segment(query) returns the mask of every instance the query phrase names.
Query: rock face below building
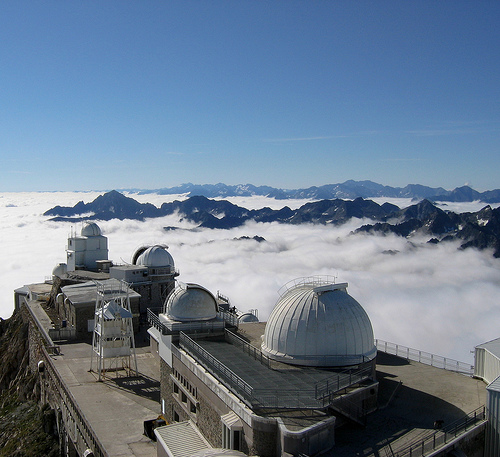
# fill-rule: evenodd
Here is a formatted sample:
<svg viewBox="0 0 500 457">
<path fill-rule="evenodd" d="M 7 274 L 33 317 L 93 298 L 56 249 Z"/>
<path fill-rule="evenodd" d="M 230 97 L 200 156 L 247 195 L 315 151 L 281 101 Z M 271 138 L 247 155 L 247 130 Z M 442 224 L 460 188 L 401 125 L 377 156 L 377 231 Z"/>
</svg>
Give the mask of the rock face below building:
<svg viewBox="0 0 500 457">
<path fill-rule="evenodd" d="M 20 311 L 16 310 L 10 319 L 0 321 L 0 431 L 0 456 L 16 456 L 37 455 L 50 457 L 59 455 L 59 442 L 56 434 L 55 421 L 55 412 L 48 407 L 38 405 L 40 389 L 37 381 L 38 377 L 29 370 L 29 362 L 28 324 L 24 323 Z"/>
</svg>

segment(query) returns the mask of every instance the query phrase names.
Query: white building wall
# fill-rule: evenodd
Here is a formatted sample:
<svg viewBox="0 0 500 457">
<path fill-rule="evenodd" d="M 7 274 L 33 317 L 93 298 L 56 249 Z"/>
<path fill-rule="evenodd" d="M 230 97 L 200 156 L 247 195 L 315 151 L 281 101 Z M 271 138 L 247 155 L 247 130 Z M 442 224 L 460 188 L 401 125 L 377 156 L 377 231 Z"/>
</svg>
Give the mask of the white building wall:
<svg viewBox="0 0 500 457">
<path fill-rule="evenodd" d="M 500 378 L 496 378 L 487 388 L 487 394 L 486 413 L 488 420 L 485 442 L 485 450 L 484 457 L 498 457 L 500 454 Z"/>
<path fill-rule="evenodd" d="M 488 350 L 484 348 L 475 348 L 475 364 L 474 375 L 484 380 L 488 384 L 492 383 L 496 379 L 500 376 L 500 359 L 495 355 Z"/>
</svg>

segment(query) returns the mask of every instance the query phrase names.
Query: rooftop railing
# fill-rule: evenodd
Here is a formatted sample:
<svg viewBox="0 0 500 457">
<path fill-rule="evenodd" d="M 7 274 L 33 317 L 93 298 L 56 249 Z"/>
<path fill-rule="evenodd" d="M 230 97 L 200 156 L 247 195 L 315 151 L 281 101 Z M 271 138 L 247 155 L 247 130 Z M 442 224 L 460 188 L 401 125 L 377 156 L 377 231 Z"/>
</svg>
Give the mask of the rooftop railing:
<svg viewBox="0 0 500 457">
<path fill-rule="evenodd" d="M 258 361 L 263 365 L 269 368 L 270 366 L 270 359 L 259 349 L 244 340 L 240 337 L 234 333 L 226 329 L 225 332 L 225 339 L 233 345 L 240 348 L 243 352 L 248 354 L 254 359 Z"/>
<path fill-rule="evenodd" d="M 231 313 L 227 313 L 219 312 L 217 316 L 221 319 L 217 321 L 198 321 L 186 322 L 184 326 L 184 332 L 203 332 L 205 333 L 222 332 L 222 325 L 220 321 L 222 320 L 228 325 L 233 327 L 237 326 L 237 317 L 236 320 L 236 324 L 233 322 Z M 169 327 L 159 319 L 159 315 L 164 310 L 161 308 L 147 308 L 147 319 L 149 324 L 159 330 L 163 335 L 169 335 L 178 334 L 180 330 L 174 330 Z"/>
<path fill-rule="evenodd" d="M 285 389 L 282 385 L 275 389 L 254 388 L 185 333 L 180 332 L 180 347 L 186 351 L 251 408 L 284 409 L 325 408 L 337 401 L 340 393 L 350 387 L 371 378 L 372 367 L 367 366 L 354 370 L 347 370 L 334 374 L 326 380 L 311 384 L 309 389 Z M 227 341 L 234 345 L 253 358 L 269 368 L 270 360 L 258 349 L 243 340 L 233 333 L 226 330 L 225 334 Z"/>
<path fill-rule="evenodd" d="M 441 429 L 429 433 L 429 435 L 423 438 L 420 438 L 412 442 L 403 444 L 400 446 L 388 444 L 384 449 L 385 455 L 393 457 L 421 457 L 432 454 L 433 452 L 466 434 L 476 427 L 486 423 L 486 416 L 485 407 L 482 406 L 453 423 Z M 384 451 L 380 455 L 384 455 Z"/>
<path fill-rule="evenodd" d="M 200 363 L 213 375 L 221 381 L 249 406 L 252 406 L 251 399 L 252 399 L 253 389 L 250 385 L 237 375 L 225 365 L 203 348 L 191 338 L 181 331 L 179 343 L 181 348 L 185 350 L 195 358 Z"/>
<path fill-rule="evenodd" d="M 446 370 L 455 372 L 471 376 L 474 374 L 474 366 L 470 364 L 430 353 L 410 348 L 400 345 L 376 339 L 375 342 L 376 346 L 379 351 L 398 356 L 403 358 Z"/>
</svg>

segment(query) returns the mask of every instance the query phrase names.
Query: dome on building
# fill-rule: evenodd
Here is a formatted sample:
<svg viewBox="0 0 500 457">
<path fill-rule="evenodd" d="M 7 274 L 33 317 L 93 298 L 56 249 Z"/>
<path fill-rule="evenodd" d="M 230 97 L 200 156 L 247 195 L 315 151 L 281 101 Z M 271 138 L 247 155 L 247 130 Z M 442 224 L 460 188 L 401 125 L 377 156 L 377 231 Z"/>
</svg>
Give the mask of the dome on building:
<svg viewBox="0 0 500 457">
<path fill-rule="evenodd" d="M 247 313 L 242 313 L 242 314 L 238 316 L 238 322 L 242 323 L 259 322 L 259 321 L 258 317 L 254 314 L 250 312 L 245 312 Z"/>
<path fill-rule="evenodd" d="M 347 283 L 335 284 L 306 278 L 290 288 L 281 296 L 271 314 L 266 325 L 261 351 L 272 359 L 295 365 L 326 367 L 354 365 L 374 359 L 376 355 L 372 325 L 368 316 L 360 304 L 347 293 Z"/>
<path fill-rule="evenodd" d="M 81 235 L 86 237 L 93 236 L 98 236 L 102 235 L 101 229 L 100 228 L 97 224 L 92 222 L 93 223 L 86 223 L 82 229 L 81 231 Z"/>
<path fill-rule="evenodd" d="M 52 271 L 52 276 L 54 276 L 61 277 L 67 273 L 67 264 L 65 263 L 60 263 L 54 267 Z"/>
<path fill-rule="evenodd" d="M 168 251 L 167 251 L 165 246 L 158 245 L 154 245 L 149 247 L 141 252 L 134 263 L 145 266 L 152 267 L 168 267 L 166 266 L 174 267 L 174 261 L 172 257 Z"/>
<path fill-rule="evenodd" d="M 165 313 L 169 319 L 176 321 L 186 321 L 209 320 L 214 319 L 217 314 L 217 305 L 216 300 L 212 293 L 200 285 L 194 284 L 186 284 L 178 283 L 177 287 L 172 291 L 165 303 Z"/>
</svg>

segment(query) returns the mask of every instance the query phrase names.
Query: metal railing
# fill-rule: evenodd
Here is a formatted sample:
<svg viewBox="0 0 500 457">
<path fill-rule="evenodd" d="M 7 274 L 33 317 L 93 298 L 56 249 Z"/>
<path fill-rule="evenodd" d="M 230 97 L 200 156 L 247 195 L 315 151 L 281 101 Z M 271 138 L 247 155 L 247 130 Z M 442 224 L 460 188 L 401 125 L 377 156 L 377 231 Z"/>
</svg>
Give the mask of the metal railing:
<svg viewBox="0 0 500 457">
<path fill-rule="evenodd" d="M 220 319 L 215 321 L 193 321 L 184 323 L 184 332 L 198 332 L 207 333 L 222 332 L 224 327 Z M 147 308 L 147 320 L 149 324 L 159 330 L 164 335 L 174 335 L 179 333 L 179 330 L 171 329 L 159 320 L 159 314 L 163 310 L 160 308 Z M 221 314 L 229 314 L 227 313 L 218 313 L 222 319 L 223 317 L 225 323 L 228 320 Z"/>
<path fill-rule="evenodd" d="M 348 370 L 334 375 L 326 380 L 312 384 L 310 389 L 286 389 L 280 388 L 272 389 L 254 388 L 185 333 L 181 331 L 179 343 L 181 348 L 187 352 L 214 376 L 251 408 L 284 409 L 326 408 L 335 400 L 335 394 L 351 386 L 370 378 L 372 369 L 368 366 L 358 370 Z M 257 349 L 235 335 L 231 332 L 226 331 L 226 339 L 260 362 L 262 356 L 262 363 L 267 366 L 270 360 Z"/>
<path fill-rule="evenodd" d="M 403 358 L 446 370 L 468 375 L 472 376 L 474 373 L 474 366 L 470 364 L 430 353 L 410 348 L 400 345 L 376 339 L 375 344 L 379 351 L 398 356 Z"/>
<path fill-rule="evenodd" d="M 167 330 L 163 323 L 161 322 L 159 318 L 158 313 L 161 312 L 161 308 L 148 308 L 147 311 L 147 320 L 150 325 L 154 327 L 161 332 L 165 334 L 164 329 Z"/>
<path fill-rule="evenodd" d="M 323 405 L 327 407 L 327 402 L 331 402 L 331 396 L 336 394 L 342 390 L 371 378 L 372 376 L 372 366 L 367 366 L 358 370 L 351 369 L 340 372 L 324 380 L 320 381 L 315 384 L 315 398 L 323 401 Z"/>
<path fill-rule="evenodd" d="M 314 389 L 296 389 L 292 390 L 266 389 L 253 389 L 252 399 L 253 408 L 272 409 L 319 409 L 322 407 L 321 402 L 314 397 Z"/>
<path fill-rule="evenodd" d="M 412 442 L 400 446 L 388 445 L 386 447 L 386 455 L 391 455 L 395 457 L 423 457 L 444 446 L 470 431 L 472 428 L 486 423 L 486 416 L 485 407 L 483 406 L 468 414 L 462 418 L 440 430 L 432 432 L 424 438 L 420 438 Z M 392 454 L 387 454 L 388 450 Z"/>
<path fill-rule="evenodd" d="M 223 311 L 218 311 L 218 316 L 223 319 L 224 322 L 228 325 L 235 328 L 238 328 L 239 322 L 238 317 L 236 314 Z"/>
<path fill-rule="evenodd" d="M 226 341 L 230 342 L 234 346 L 239 347 L 243 352 L 249 355 L 263 365 L 269 368 L 270 366 L 270 359 L 259 349 L 247 342 L 237 335 L 225 328 L 225 337 Z"/>
<path fill-rule="evenodd" d="M 186 334 L 180 331 L 180 338 L 179 342 L 180 346 L 196 359 L 200 363 L 213 375 L 222 382 L 249 406 L 252 406 L 251 400 L 253 393 L 253 389 L 250 385 L 237 375 L 225 365 L 203 348 Z"/>
</svg>

